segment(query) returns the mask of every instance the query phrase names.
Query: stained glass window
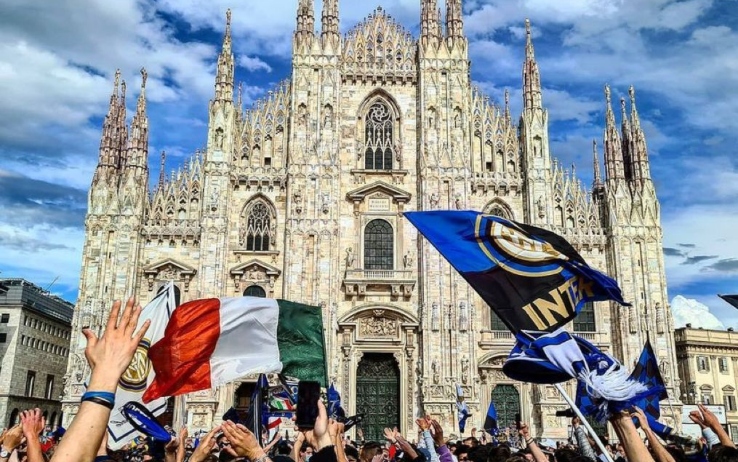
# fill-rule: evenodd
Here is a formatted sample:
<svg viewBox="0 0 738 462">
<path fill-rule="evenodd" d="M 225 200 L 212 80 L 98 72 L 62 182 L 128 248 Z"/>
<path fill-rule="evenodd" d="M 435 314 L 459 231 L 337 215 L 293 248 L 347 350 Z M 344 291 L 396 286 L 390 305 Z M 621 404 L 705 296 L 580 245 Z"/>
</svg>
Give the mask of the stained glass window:
<svg viewBox="0 0 738 462">
<path fill-rule="evenodd" d="M 391 170 L 393 166 L 394 147 L 392 113 L 387 104 L 381 101 L 377 101 L 370 107 L 365 119 L 365 168 L 371 170 Z"/>
<path fill-rule="evenodd" d="M 364 269 L 375 270 L 390 270 L 394 268 L 394 248 L 393 230 L 390 224 L 386 220 L 376 219 L 368 223 L 365 229 L 364 242 Z"/>
<path fill-rule="evenodd" d="M 258 202 L 251 207 L 246 221 L 245 240 L 246 251 L 268 251 L 270 244 L 270 230 L 271 218 L 268 207 L 262 202 Z"/>
</svg>

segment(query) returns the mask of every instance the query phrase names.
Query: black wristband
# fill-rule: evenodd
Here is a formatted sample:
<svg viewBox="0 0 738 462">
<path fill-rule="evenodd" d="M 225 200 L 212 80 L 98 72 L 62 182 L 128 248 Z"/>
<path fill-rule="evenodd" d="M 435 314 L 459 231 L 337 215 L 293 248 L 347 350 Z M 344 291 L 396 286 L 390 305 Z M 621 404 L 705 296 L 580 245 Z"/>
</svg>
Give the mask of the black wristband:
<svg viewBox="0 0 738 462">
<path fill-rule="evenodd" d="M 113 410 L 114 406 L 114 403 L 98 397 L 87 397 L 82 400 L 82 402 L 90 402 L 98 404 L 108 408 L 108 409 Z"/>
</svg>

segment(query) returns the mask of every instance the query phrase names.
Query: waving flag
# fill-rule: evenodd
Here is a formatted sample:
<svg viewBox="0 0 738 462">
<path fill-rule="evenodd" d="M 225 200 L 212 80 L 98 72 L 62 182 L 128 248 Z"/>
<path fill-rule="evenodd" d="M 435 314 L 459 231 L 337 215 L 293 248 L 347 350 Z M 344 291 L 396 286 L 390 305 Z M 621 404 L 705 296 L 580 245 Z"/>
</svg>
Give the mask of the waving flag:
<svg viewBox="0 0 738 462">
<path fill-rule="evenodd" d="M 330 418 L 337 419 L 343 419 L 346 417 L 345 412 L 341 405 L 341 398 L 333 383 L 329 387 L 327 392 L 328 406 L 328 414 Z"/>
<path fill-rule="evenodd" d="M 157 376 L 143 395 L 144 403 L 167 396 L 174 396 L 215 387 L 250 374 L 259 373 L 282 372 L 292 377 L 326 384 L 326 367 L 321 308 L 278 300 L 255 297 L 230 298 L 197 300 L 183 304 L 174 313 L 165 330 L 164 337 L 151 347 L 148 354 Z"/>
<path fill-rule="evenodd" d="M 625 305 L 620 289 L 614 280 L 589 266 L 566 240 L 550 231 L 494 216 L 472 211 L 430 211 L 426 212 L 405 212 L 404 216 L 418 229 L 465 279 L 507 326 L 513 333 L 523 330 L 554 331 L 574 318 L 586 301 L 613 300 Z"/>
<path fill-rule="evenodd" d="M 468 407 L 464 399 L 463 389 L 457 383 L 456 387 L 457 393 L 457 400 L 458 420 L 459 430 L 462 435 L 465 430 L 466 420 L 472 415 L 469 411 Z"/>
<path fill-rule="evenodd" d="M 494 436 L 499 433 L 498 422 L 498 418 L 496 408 L 493 401 L 490 401 L 486 418 L 483 427 L 484 431 Z"/>
<path fill-rule="evenodd" d="M 736 308 L 738 308 L 738 295 L 718 295 L 718 296 L 731 305 Z"/>
<path fill-rule="evenodd" d="M 176 302 L 173 283 L 169 282 L 161 290 L 143 309 L 139 321 L 139 328 L 147 318 L 152 321 L 145 337 L 139 346 L 129 367 L 120 379 L 118 388 L 116 392 L 116 406 L 111 412 L 108 428 L 110 448 L 118 450 L 134 440 L 139 434 L 121 410 L 123 405 L 129 402 L 143 402 L 143 396 L 146 389 L 156 378 L 147 355 L 149 348 L 163 337 L 171 314 L 176 309 Z M 146 409 L 156 417 L 166 411 L 167 401 L 164 397 L 150 401 L 146 405 Z"/>
</svg>

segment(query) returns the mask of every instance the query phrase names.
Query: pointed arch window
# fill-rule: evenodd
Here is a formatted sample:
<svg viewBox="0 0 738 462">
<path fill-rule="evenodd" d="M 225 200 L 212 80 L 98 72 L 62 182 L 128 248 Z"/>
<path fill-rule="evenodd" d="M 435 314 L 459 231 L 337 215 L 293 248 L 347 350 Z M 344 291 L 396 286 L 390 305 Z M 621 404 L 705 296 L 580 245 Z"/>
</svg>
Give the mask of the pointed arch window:
<svg viewBox="0 0 738 462">
<path fill-rule="evenodd" d="M 390 270 L 394 269 L 394 239 L 392 226 L 387 221 L 380 219 L 374 219 L 366 225 L 364 236 L 364 269 L 369 270 Z"/>
<path fill-rule="evenodd" d="M 370 106 L 365 117 L 365 169 L 370 170 L 391 170 L 393 167 L 394 149 L 394 135 L 393 114 L 388 104 L 383 101 L 377 101 Z"/>
<path fill-rule="evenodd" d="M 240 244 L 248 251 L 259 252 L 270 251 L 274 236 L 273 233 L 276 222 L 276 217 L 274 217 L 269 206 L 261 200 L 257 200 L 246 209 L 245 220 L 241 227 L 240 238 Z"/>
</svg>

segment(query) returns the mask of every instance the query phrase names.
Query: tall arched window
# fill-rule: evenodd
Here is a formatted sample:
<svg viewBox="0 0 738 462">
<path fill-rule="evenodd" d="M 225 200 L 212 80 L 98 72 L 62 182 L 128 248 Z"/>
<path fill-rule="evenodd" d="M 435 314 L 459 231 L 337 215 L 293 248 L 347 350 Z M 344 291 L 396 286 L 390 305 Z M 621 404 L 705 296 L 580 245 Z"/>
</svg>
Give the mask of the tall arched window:
<svg viewBox="0 0 738 462">
<path fill-rule="evenodd" d="M 247 251 L 253 251 L 257 252 L 270 250 L 271 239 L 272 235 L 273 218 L 269 207 L 263 201 L 259 200 L 249 207 L 245 220 L 245 224 L 242 228 L 241 233 L 241 245 L 245 246 Z"/>
<path fill-rule="evenodd" d="M 391 170 L 393 166 L 394 137 L 392 112 L 387 104 L 382 101 L 376 101 L 369 109 L 365 118 L 365 168 L 371 170 Z"/>
<path fill-rule="evenodd" d="M 365 229 L 364 240 L 364 269 L 373 270 L 390 270 L 394 269 L 394 245 L 393 230 L 391 226 L 386 220 L 376 219 L 368 223 Z"/>
<path fill-rule="evenodd" d="M 490 325 L 491 330 L 496 331 L 507 331 L 508 329 L 507 327 L 498 315 L 493 311 L 492 310 L 490 314 L 491 322 L 491 327 Z"/>
<path fill-rule="evenodd" d="M 255 297 L 266 298 L 266 292 L 261 286 L 255 285 L 253 285 L 246 288 L 243 293 L 243 296 L 248 296 Z"/>
<path fill-rule="evenodd" d="M 579 313 L 574 319 L 573 324 L 573 330 L 577 332 L 596 332 L 596 327 L 594 307 L 594 302 L 586 302 Z"/>
</svg>

